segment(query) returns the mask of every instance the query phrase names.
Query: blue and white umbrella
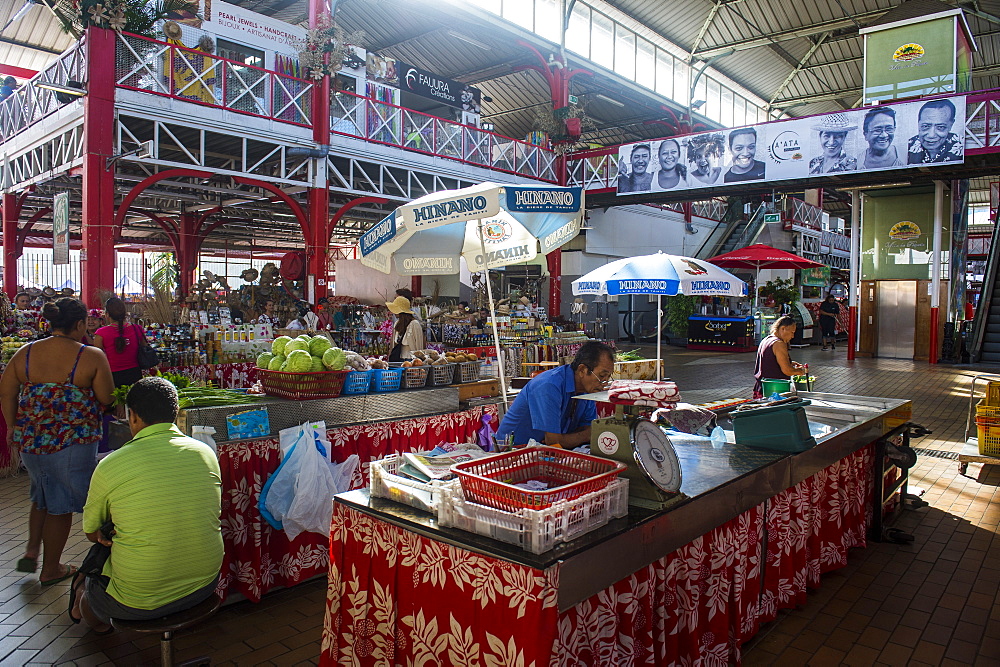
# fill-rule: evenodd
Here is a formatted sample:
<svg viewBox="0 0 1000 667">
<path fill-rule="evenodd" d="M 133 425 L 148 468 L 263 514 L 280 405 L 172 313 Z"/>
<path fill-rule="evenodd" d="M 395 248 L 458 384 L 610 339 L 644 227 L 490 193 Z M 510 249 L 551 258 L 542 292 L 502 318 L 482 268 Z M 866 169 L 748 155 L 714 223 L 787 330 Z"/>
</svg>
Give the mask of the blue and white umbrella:
<svg viewBox="0 0 1000 667">
<path fill-rule="evenodd" d="M 401 206 L 365 233 L 359 241 L 361 263 L 387 274 L 395 273 L 402 276 L 455 274 L 460 272 L 460 259 L 464 258 L 470 271 L 482 271 L 526 262 L 560 247 L 579 235 L 584 209 L 583 188 L 548 186 L 519 186 L 484 183 L 467 188 L 433 193 Z M 498 356 L 501 384 L 506 387 L 498 331 L 492 327 Z M 486 280 L 491 315 L 495 316 L 491 282 Z M 506 392 L 504 388 L 501 393 L 506 404 Z"/>
<path fill-rule="evenodd" d="M 616 260 L 594 270 L 574 281 L 572 287 L 574 295 L 632 295 L 636 294 L 657 295 L 657 379 L 660 380 L 662 310 L 659 297 L 680 295 L 701 296 L 746 296 L 747 284 L 725 270 L 701 260 L 659 252 L 654 254 Z"/>
<path fill-rule="evenodd" d="M 471 272 L 526 262 L 560 247 L 578 235 L 584 210 L 582 189 L 551 186 L 502 186 L 489 182 L 468 188 L 432 193 L 399 207 L 362 236 L 359 245 L 362 264 L 381 271 L 405 276 L 420 275 L 446 275 L 459 273 L 460 257 L 465 259 Z"/>
</svg>

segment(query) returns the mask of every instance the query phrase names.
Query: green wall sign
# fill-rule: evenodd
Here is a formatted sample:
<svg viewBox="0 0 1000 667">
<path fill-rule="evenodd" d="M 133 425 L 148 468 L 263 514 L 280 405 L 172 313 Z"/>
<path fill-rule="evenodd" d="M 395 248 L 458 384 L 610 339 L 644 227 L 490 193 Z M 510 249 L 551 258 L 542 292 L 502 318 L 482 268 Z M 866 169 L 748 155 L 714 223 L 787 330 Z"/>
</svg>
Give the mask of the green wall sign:
<svg viewBox="0 0 1000 667">
<path fill-rule="evenodd" d="M 931 279 L 931 258 L 933 226 L 934 197 L 932 193 L 892 196 L 865 196 L 862 201 L 861 271 L 863 280 L 893 279 L 906 280 Z M 942 237 L 942 279 L 947 279 L 951 232 L 951 217 L 944 214 Z M 945 212 L 950 211 L 950 199 L 946 193 Z"/>
<path fill-rule="evenodd" d="M 887 29 L 865 35 L 865 71 L 864 94 L 865 104 L 875 104 L 882 101 L 915 97 L 956 91 L 956 16 L 946 17 Z"/>
</svg>

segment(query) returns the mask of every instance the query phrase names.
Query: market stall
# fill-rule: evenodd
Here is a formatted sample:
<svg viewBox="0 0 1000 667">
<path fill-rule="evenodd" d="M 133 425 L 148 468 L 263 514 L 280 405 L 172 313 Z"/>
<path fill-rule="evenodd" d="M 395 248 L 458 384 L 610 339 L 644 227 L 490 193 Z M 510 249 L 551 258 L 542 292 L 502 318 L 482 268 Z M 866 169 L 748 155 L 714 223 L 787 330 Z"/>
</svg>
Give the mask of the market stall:
<svg viewBox="0 0 1000 667">
<path fill-rule="evenodd" d="M 820 574 L 846 565 L 848 548 L 864 546 L 871 513 L 874 441 L 909 418 L 910 402 L 903 400 L 808 393 L 813 405 L 805 408 L 817 445 L 795 455 L 726 443 L 718 448 L 691 436 L 673 440 L 684 473 L 680 501 L 661 511 L 631 506 L 626 516 L 536 556 L 504 542 L 441 526 L 432 515 L 359 491 L 337 496 L 331 532 L 331 562 L 321 664 L 417 663 L 432 656 L 461 665 L 473 656 L 486 664 L 612 664 L 622 660 L 638 664 L 738 664 L 741 644 L 781 610 L 805 602 L 807 588 L 820 585 Z"/>
<path fill-rule="evenodd" d="M 273 528 L 261 518 L 258 501 L 262 487 L 281 462 L 278 437 L 266 438 L 223 442 L 218 445 L 223 490 L 222 529 L 225 551 L 218 591 L 222 597 L 236 591 L 255 603 L 270 590 L 293 585 L 326 572 L 329 567 L 329 535 L 307 532 L 290 541 L 284 532 Z M 332 419 L 327 420 L 329 441 L 333 444 L 332 458 L 340 463 L 353 454 L 359 455 L 362 465 L 353 483 L 355 489 L 368 484 L 365 464 L 390 454 L 430 448 L 441 441 L 469 441 L 482 425 L 483 414 L 496 415 L 496 406 L 477 407 L 461 410 L 455 393 L 454 411 L 420 416 L 424 412 L 418 407 L 410 407 L 411 418 L 374 421 L 357 421 L 362 414 L 382 417 L 370 403 L 361 402 L 365 412 L 354 412 L 355 416 L 340 423 Z M 349 401 L 343 396 L 312 409 L 306 404 L 301 418 L 323 411 L 334 401 Z M 182 414 L 182 421 L 193 422 L 196 416 Z"/>
</svg>

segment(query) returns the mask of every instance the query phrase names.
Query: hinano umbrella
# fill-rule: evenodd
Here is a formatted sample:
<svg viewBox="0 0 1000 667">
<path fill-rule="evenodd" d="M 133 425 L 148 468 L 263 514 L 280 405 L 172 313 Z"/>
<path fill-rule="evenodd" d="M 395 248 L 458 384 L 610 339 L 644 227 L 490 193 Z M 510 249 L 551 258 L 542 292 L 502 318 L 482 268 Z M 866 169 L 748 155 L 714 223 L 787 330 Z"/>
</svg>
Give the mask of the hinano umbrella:
<svg viewBox="0 0 1000 667">
<path fill-rule="evenodd" d="M 756 283 L 759 283 L 759 274 L 762 269 L 798 269 L 820 267 L 824 264 L 763 244 L 755 244 L 704 260 L 721 267 L 732 268 L 754 269 L 756 273 Z M 754 304 L 756 309 L 759 296 L 759 290 L 755 290 Z"/>
<path fill-rule="evenodd" d="M 590 272 L 571 283 L 574 294 L 617 295 L 638 294 L 657 295 L 657 381 L 661 378 L 661 338 L 659 334 L 662 322 L 661 296 L 687 295 L 710 296 L 745 296 L 747 287 L 745 283 L 728 272 L 697 259 L 658 252 L 654 254 L 616 260 Z"/>
<path fill-rule="evenodd" d="M 584 206 L 582 189 L 551 186 L 518 186 L 485 183 L 462 189 L 433 193 L 401 206 L 365 233 L 359 243 L 362 264 L 389 274 L 394 272 L 401 276 L 454 274 L 460 271 L 460 258 L 465 258 L 469 271 L 483 271 L 533 260 L 539 252 L 546 254 L 576 237 L 580 230 Z M 500 368 L 501 384 L 506 387 L 498 333 L 494 325 L 493 330 Z M 491 315 L 495 315 L 491 283 L 486 281 Z"/>
</svg>

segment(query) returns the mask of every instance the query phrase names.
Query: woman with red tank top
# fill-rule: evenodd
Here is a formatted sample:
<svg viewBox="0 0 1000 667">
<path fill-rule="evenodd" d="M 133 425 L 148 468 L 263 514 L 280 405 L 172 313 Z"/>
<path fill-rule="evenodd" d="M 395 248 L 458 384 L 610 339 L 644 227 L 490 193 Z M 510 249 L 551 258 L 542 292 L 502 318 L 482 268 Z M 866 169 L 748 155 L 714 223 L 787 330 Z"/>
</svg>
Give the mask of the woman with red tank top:
<svg viewBox="0 0 1000 667">
<path fill-rule="evenodd" d="M 754 399 L 763 397 L 762 379 L 787 379 L 803 370 L 804 366 L 800 363 L 791 361 L 789 356 L 788 345 L 794 336 L 796 329 L 796 321 L 788 315 L 783 315 L 772 324 L 769 335 L 762 340 L 758 348 L 754 371 L 755 383 L 753 395 Z"/>
</svg>

